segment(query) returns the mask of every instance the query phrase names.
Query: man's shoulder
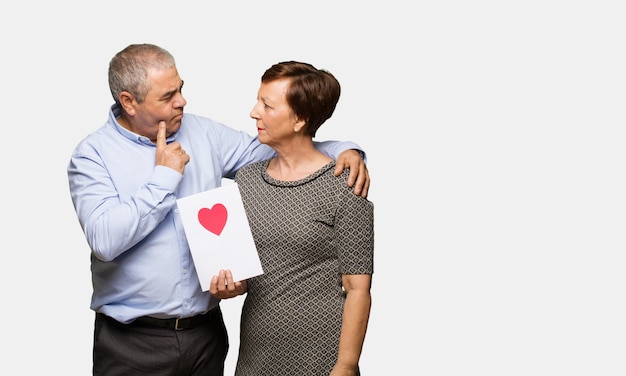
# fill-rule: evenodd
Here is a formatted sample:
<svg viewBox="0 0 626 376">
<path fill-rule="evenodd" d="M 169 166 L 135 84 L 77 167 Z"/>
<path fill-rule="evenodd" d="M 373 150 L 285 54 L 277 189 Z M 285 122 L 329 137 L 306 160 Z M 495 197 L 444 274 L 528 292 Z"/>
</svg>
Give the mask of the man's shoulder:
<svg viewBox="0 0 626 376">
<path fill-rule="evenodd" d="M 189 113 L 185 112 L 183 115 L 183 123 L 187 124 L 195 124 L 203 126 L 210 125 L 224 125 L 213 119 L 207 116 L 195 114 L 196 113 Z"/>
<path fill-rule="evenodd" d="M 96 129 L 89 133 L 78 143 L 77 148 L 85 147 L 91 145 L 97 145 L 110 140 L 112 136 L 115 132 L 113 127 L 109 123 L 105 123 L 105 124 Z"/>
</svg>

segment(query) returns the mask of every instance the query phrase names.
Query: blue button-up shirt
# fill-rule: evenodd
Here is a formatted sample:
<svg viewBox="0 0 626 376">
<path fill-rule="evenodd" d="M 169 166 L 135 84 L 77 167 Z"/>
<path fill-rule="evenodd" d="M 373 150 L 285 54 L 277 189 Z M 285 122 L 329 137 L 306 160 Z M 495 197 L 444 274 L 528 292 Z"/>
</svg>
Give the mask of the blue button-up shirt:
<svg viewBox="0 0 626 376">
<path fill-rule="evenodd" d="M 209 311 L 219 302 L 207 292 L 202 291 L 176 204 L 178 198 L 219 187 L 223 178 L 233 178 L 239 168 L 252 162 L 268 159 L 274 155 L 273 150 L 245 132 L 237 131 L 211 119 L 191 114 L 185 114 L 179 131 L 168 138 L 167 142 L 178 141 L 191 158 L 182 175 L 169 167 L 155 165 L 155 145 L 146 137 L 140 136 L 122 127 L 117 120 L 120 114 L 119 106 L 112 105 L 107 123 L 79 143 L 72 155 L 67 169 L 71 196 L 79 221 L 91 250 L 91 265 L 93 288 L 91 308 L 126 323 L 140 316 L 150 316 L 162 318 L 188 317 Z M 316 143 L 319 150 L 332 157 L 337 157 L 342 150 L 360 148 L 352 142 L 330 142 Z"/>
</svg>

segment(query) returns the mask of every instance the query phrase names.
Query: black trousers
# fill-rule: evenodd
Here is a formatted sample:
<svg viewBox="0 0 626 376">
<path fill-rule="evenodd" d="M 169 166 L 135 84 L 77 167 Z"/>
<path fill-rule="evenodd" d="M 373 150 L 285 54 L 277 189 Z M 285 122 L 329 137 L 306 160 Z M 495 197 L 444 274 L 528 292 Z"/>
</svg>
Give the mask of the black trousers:
<svg viewBox="0 0 626 376">
<path fill-rule="evenodd" d="M 182 330 L 144 325 L 122 324 L 102 314 L 96 314 L 94 333 L 93 360 L 93 375 L 102 376 L 137 376 L 141 375 L 160 376 L 224 376 L 224 364 L 229 346 L 227 332 L 219 306 L 208 313 L 209 317 L 197 326 Z"/>
</svg>

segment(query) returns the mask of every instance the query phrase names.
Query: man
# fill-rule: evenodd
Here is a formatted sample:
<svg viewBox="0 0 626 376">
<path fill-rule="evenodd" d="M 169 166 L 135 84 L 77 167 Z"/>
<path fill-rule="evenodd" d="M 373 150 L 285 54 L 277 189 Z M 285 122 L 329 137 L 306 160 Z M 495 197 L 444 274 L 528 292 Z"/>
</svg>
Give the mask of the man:
<svg viewBox="0 0 626 376">
<path fill-rule="evenodd" d="M 178 74 L 174 59 L 169 52 L 155 45 L 140 44 L 129 46 L 114 56 L 109 65 L 109 85 L 114 100 L 107 123 L 81 141 L 73 153 L 67 169 L 71 195 L 78 218 L 91 250 L 93 291 L 91 307 L 96 313 L 93 354 L 93 375 L 223 375 L 224 362 L 228 349 L 228 338 L 217 299 L 201 289 L 176 204 L 176 199 L 218 187 L 223 177 L 232 178 L 240 167 L 253 162 L 271 158 L 275 153 L 250 135 L 227 127 L 211 119 L 183 112 L 186 101 L 182 94 L 183 81 Z M 337 160 L 336 176 L 349 166 L 356 194 L 367 196 L 369 178 L 364 162 L 352 143 L 326 142 L 317 144 L 320 150 Z"/>
</svg>

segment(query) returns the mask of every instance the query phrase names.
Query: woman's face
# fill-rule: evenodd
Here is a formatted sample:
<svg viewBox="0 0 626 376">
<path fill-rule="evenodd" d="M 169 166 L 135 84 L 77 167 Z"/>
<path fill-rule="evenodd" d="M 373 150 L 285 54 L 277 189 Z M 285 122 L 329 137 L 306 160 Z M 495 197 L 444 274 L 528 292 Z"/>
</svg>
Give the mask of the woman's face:
<svg viewBox="0 0 626 376">
<path fill-rule="evenodd" d="M 284 78 L 265 83 L 261 83 L 257 97 L 257 102 L 251 111 L 250 116 L 255 119 L 260 142 L 271 146 L 279 144 L 291 139 L 302 126 L 302 122 L 298 121 L 286 100 L 286 92 L 290 83 L 290 79 Z"/>
</svg>

